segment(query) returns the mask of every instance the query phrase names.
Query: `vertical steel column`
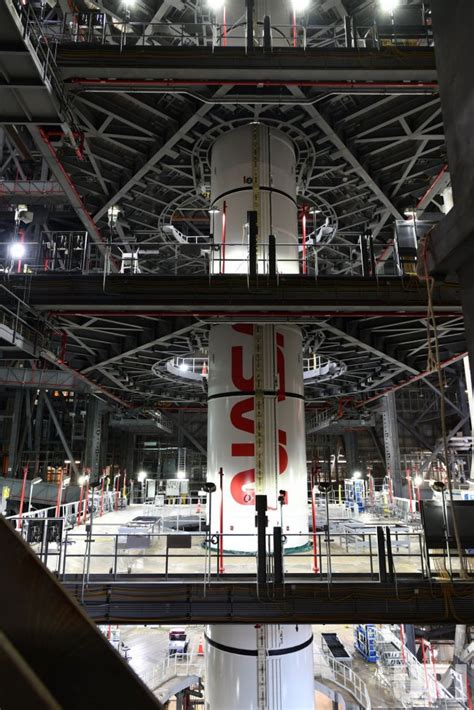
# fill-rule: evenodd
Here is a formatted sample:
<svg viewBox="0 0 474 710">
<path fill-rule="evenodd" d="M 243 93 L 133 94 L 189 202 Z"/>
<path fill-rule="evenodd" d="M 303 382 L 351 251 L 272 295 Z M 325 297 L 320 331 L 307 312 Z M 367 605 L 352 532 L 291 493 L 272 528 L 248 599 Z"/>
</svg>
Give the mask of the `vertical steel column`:
<svg viewBox="0 0 474 710">
<path fill-rule="evenodd" d="M 383 411 L 382 415 L 385 451 L 387 470 L 390 470 L 393 483 L 393 492 L 396 497 L 403 497 L 403 488 L 400 456 L 399 437 L 396 404 L 396 397 L 395 392 L 391 392 L 383 396 Z"/>
<path fill-rule="evenodd" d="M 23 392 L 19 387 L 15 391 L 11 421 L 9 442 L 8 455 L 8 466 L 7 475 L 14 477 L 15 475 L 18 464 L 18 451 L 21 415 L 22 411 L 23 396 Z"/>
<path fill-rule="evenodd" d="M 65 451 L 67 457 L 70 462 L 71 469 L 76 479 L 76 481 L 79 476 L 79 472 L 74 460 L 74 457 L 70 449 L 67 441 L 59 421 L 57 417 L 52 404 L 47 394 L 45 394 L 44 400 L 47 406 L 50 416 L 50 417 L 53 422 L 62 444 Z"/>
<path fill-rule="evenodd" d="M 468 355 L 463 358 L 467 396 L 471 423 L 471 429 L 474 433 L 474 396 L 470 364 Z M 474 448 L 471 452 L 471 467 L 469 476 L 471 480 L 474 480 Z"/>
<path fill-rule="evenodd" d="M 246 42 L 246 50 L 250 53 L 254 51 L 254 0 L 246 0 L 246 29 L 247 33 Z"/>
<path fill-rule="evenodd" d="M 37 404 L 35 410 L 34 437 L 34 478 L 39 475 L 40 465 L 41 446 L 42 434 L 44 403 L 45 394 L 41 390 L 38 395 Z"/>
<path fill-rule="evenodd" d="M 257 212 L 253 211 L 247 212 L 248 232 L 249 262 L 249 276 L 252 278 L 256 278 L 258 273 L 258 256 L 257 233 Z"/>
<path fill-rule="evenodd" d="M 257 529 L 258 540 L 257 547 L 257 577 L 258 585 L 265 585 L 267 581 L 266 562 L 266 530 L 268 523 L 268 519 L 266 514 L 267 510 L 267 495 L 256 495 L 256 518 L 255 522 Z"/>
<path fill-rule="evenodd" d="M 283 556 L 282 533 L 282 527 L 273 527 L 273 546 L 274 568 L 274 584 L 283 584 Z"/>
<path fill-rule="evenodd" d="M 100 459 L 102 432 L 102 418 L 101 403 L 95 398 L 90 398 L 87 408 L 86 435 L 86 443 L 84 455 L 84 467 L 90 470 L 91 482 L 98 481 L 101 468 L 100 465 Z"/>
</svg>

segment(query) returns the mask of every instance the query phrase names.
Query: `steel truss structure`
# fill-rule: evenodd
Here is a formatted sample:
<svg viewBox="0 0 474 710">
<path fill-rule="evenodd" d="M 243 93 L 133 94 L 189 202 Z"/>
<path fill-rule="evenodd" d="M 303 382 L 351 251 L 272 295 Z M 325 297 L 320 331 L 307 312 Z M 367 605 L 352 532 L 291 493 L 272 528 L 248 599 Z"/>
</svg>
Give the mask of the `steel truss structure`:
<svg viewBox="0 0 474 710">
<path fill-rule="evenodd" d="M 202 3 L 180 0 L 138 3 L 132 19 L 118 0 L 98 1 L 73 13 L 63 0 L 51 7 L 32 1 L 25 9 L 8 0 L 3 9 L 5 41 L 34 60 L 26 75 L 18 78 L 11 63 L 5 64 L 0 119 L 0 262 L 3 269 L 1 365 L 9 370 L 21 360 L 29 367 L 59 368 L 112 406 L 131 412 L 188 408 L 192 437 L 204 445 L 205 379 L 193 387 L 168 373 L 163 365 L 171 359 L 206 352 L 208 325 L 221 315 L 138 312 L 123 299 L 123 307 L 110 312 L 37 308 L 30 299 L 44 272 L 103 274 L 105 294 L 110 286 L 109 274 L 124 271 L 125 255 L 137 255 L 136 283 L 146 275 L 176 279 L 171 290 L 190 277 L 208 278 L 213 233 L 220 228 L 209 213 L 210 149 L 216 138 L 229 129 L 258 119 L 289 135 L 296 149 L 299 208 L 309 218 L 310 276 L 316 288 L 324 289 L 322 276 L 347 281 L 364 276 L 360 238 L 371 234 L 375 253 L 374 290 L 386 276 L 398 279 L 402 291 L 420 290 L 411 276 L 401 275 L 393 254 L 394 222 L 415 211 L 416 217 L 438 222 L 444 206 L 441 194 L 449 179 L 430 25 L 421 3 L 411 0 L 391 25 L 365 0 L 319 2 L 298 30 L 296 47 L 276 48 L 269 55 L 258 45 L 251 52 L 219 45 L 219 28 Z M 305 335 L 305 351 L 343 364 L 338 377 L 307 383 L 307 406 L 338 410 L 340 400 L 359 401 L 425 373 L 428 347 L 424 307 L 413 313 L 370 313 L 371 308 L 299 318 Z M 458 294 L 446 287 L 448 308 L 436 312 L 442 360 L 447 362 L 465 351 Z M 46 89 L 53 101 L 48 114 L 35 116 L 20 96 L 35 89 Z M 19 235 L 29 251 L 24 266 L 28 276 L 12 277 L 17 268 L 8 255 L 8 244 Z M 33 328 L 39 312 L 49 329 L 40 347 Z M 24 203 L 33 214 L 27 224 L 15 218 L 15 207 Z M 331 294 L 338 301 L 345 286 Z M 8 372 L 4 382 L 10 384 L 14 375 Z M 451 376 L 462 366 L 452 363 Z M 348 35 L 346 16 L 352 19 Z"/>
</svg>

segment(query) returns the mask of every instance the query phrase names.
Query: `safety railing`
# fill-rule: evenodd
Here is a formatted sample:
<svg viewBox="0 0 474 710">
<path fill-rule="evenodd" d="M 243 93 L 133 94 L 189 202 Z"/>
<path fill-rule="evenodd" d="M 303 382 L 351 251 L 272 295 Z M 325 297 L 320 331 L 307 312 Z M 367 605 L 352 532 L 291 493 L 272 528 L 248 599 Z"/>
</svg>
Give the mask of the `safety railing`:
<svg viewBox="0 0 474 710">
<path fill-rule="evenodd" d="M 123 50 L 128 47 L 140 46 L 229 48 L 248 47 L 248 36 L 246 23 L 242 21 L 232 25 L 215 22 L 139 22 L 125 16 L 121 19 L 110 17 L 104 13 L 93 11 L 76 13 L 66 13 L 63 20 L 41 19 L 43 31 L 50 41 L 58 43 L 82 43 L 115 46 Z M 275 49 L 282 48 L 305 50 L 313 48 L 334 48 L 381 49 L 386 46 L 433 47 L 433 37 L 431 26 L 420 17 L 419 21 L 412 25 L 374 22 L 369 25 L 357 26 L 342 21 L 329 24 L 303 24 L 299 22 L 288 24 L 272 24 L 270 30 L 270 46 Z M 269 47 L 265 38 L 263 21 L 258 21 L 253 28 L 253 47 Z"/>
<path fill-rule="evenodd" d="M 387 626 L 375 627 L 377 651 L 377 674 L 381 682 L 387 685 L 404 708 L 424 707 L 428 704 L 438 708 L 467 708 L 466 698 L 456 698 L 438 679 L 434 662 L 434 656 L 430 653 L 425 654 L 424 641 L 422 639 L 424 663 L 420 663 L 416 657 L 406 646 Z"/>
<path fill-rule="evenodd" d="M 55 540 L 56 547 L 39 541 L 30 543 L 42 561 L 64 577 L 83 574 L 106 575 L 116 578 L 123 574 L 132 575 L 151 574 L 165 579 L 189 576 L 200 578 L 206 583 L 220 580 L 226 575 L 256 579 L 257 567 L 257 539 L 255 534 L 241 535 L 228 534 L 224 535 L 170 530 L 162 532 L 163 520 L 146 517 L 121 526 L 95 522 L 88 532 L 67 531 Z M 423 535 L 419 533 L 405 533 L 392 536 L 390 549 L 380 548 L 380 538 L 373 532 L 346 533 L 330 531 L 306 535 L 285 535 L 282 562 L 283 582 L 310 578 L 315 582 L 334 584 L 353 578 L 392 583 L 415 578 L 421 580 L 449 579 L 455 583 L 460 577 L 459 559 L 452 557 L 452 568 L 448 570 L 444 551 L 430 551 L 429 558 L 424 542 Z M 268 535 L 266 542 L 267 580 L 270 584 L 277 580 L 277 567 L 273 547 L 273 536 Z"/>
<path fill-rule="evenodd" d="M 314 671 L 315 677 L 331 681 L 350 694 L 357 702 L 359 706 L 365 710 L 371 710 L 371 699 L 366 685 L 360 676 L 355 673 L 350 666 L 338 661 L 330 656 L 323 653 L 315 647 L 314 650 Z"/>
<path fill-rule="evenodd" d="M 55 57 L 57 45 L 49 41 L 41 15 L 37 13 L 32 3 L 17 2 L 18 13 L 23 32 L 23 37 L 29 49 L 36 57 L 41 67 L 42 73 L 42 79 L 51 89 L 57 100 L 60 114 L 69 129 L 68 133 L 73 143 L 79 132 L 74 114 L 70 106 L 62 81 L 59 77 L 59 73 Z"/>
<path fill-rule="evenodd" d="M 203 665 L 203 659 L 193 652 L 191 653 L 177 653 L 171 656 L 166 657 L 151 669 L 146 669 L 138 674 L 142 681 L 153 691 L 158 691 L 160 686 L 175 676 L 184 677 L 195 675 L 199 677 L 202 675 Z"/>
<path fill-rule="evenodd" d="M 99 273 L 109 275 L 113 264 L 121 274 L 131 275 L 157 272 L 172 275 L 190 274 L 215 276 L 251 273 L 251 255 L 247 241 L 219 243 L 205 237 L 187 237 L 185 242 L 177 241 L 154 241 L 123 243 L 112 242 L 100 247 L 89 240 L 87 234 L 74 232 L 51 235 L 43 241 L 37 260 L 25 258 L 24 273 L 55 272 Z M 259 243 L 255 260 L 255 271 L 262 275 L 274 273 L 277 278 L 282 274 L 300 274 L 317 280 L 320 276 L 339 277 L 364 277 L 376 279 L 380 276 L 404 277 L 394 249 L 389 257 L 385 258 L 386 246 L 376 245 L 370 253 L 366 246 L 360 243 L 351 244 L 334 242 L 313 244 L 310 239 L 305 245 L 296 241 L 277 244 L 275 259 L 272 259 L 268 242 Z"/>
</svg>

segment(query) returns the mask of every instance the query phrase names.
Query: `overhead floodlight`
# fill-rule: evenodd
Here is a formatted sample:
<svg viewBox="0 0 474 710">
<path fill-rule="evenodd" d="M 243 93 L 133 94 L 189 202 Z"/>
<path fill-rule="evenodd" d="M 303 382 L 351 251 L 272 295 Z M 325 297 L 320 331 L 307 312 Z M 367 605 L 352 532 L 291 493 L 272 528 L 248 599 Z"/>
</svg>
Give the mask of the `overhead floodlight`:
<svg viewBox="0 0 474 710">
<path fill-rule="evenodd" d="M 32 479 L 30 483 L 31 486 L 34 486 L 42 482 L 42 478 L 40 477 L 36 477 Z"/>
<path fill-rule="evenodd" d="M 189 369 L 189 365 L 187 363 L 183 362 L 179 365 L 179 369 L 182 371 L 187 371 Z"/>
<path fill-rule="evenodd" d="M 135 1 L 136 0 L 123 0 L 123 4 L 127 7 L 127 9 L 131 8 L 134 5 Z"/>
<path fill-rule="evenodd" d="M 9 251 L 11 258 L 15 260 L 21 260 L 25 254 L 26 250 L 25 245 L 21 242 L 14 242 L 10 244 Z"/>
<path fill-rule="evenodd" d="M 393 13 L 393 12 L 400 4 L 400 0 L 380 0 L 380 7 L 382 11 L 387 12 Z"/>
<path fill-rule="evenodd" d="M 415 475 L 414 482 L 415 486 L 417 487 L 421 486 L 424 480 L 422 476 L 418 475 L 416 477 Z"/>
<path fill-rule="evenodd" d="M 138 481 L 140 482 L 144 482 L 147 476 L 147 475 L 145 471 L 140 471 L 137 476 Z"/>
<path fill-rule="evenodd" d="M 207 0 L 207 4 L 210 9 L 214 12 L 217 12 L 224 8 L 225 3 L 225 0 Z"/>
<path fill-rule="evenodd" d="M 186 472 L 181 470 L 176 472 L 178 473 L 176 474 L 178 479 L 182 480 L 186 478 Z"/>
<path fill-rule="evenodd" d="M 311 0 L 292 0 L 292 6 L 295 13 L 302 13 L 306 11 L 309 7 L 311 3 Z"/>
<path fill-rule="evenodd" d="M 362 474 L 361 473 L 360 471 L 354 471 L 352 477 L 354 479 L 360 479 Z"/>
<path fill-rule="evenodd" d="M 89 479 L 89 475 L 87 474 L 83 474 L 78 478 L 78 482 L 80 486 L 83 486 Z"/>
</svg>

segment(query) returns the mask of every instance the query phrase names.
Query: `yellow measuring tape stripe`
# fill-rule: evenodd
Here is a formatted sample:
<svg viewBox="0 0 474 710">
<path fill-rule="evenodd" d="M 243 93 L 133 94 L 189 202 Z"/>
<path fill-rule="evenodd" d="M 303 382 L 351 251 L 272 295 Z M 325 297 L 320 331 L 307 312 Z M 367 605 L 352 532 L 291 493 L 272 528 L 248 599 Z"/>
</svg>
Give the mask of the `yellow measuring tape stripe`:
<svg viewBox="0 0 474 710">
<path fill-rule="evenodd" d="M 263 494 L 265 490 L 264 457 L 264 431 L 265 413 L 264 390 L 264 359 L 263 326 L 254 325 L 254 377 L 255 399 L 255 488 L 256 494 Z M 261 241 L 260 226 L 260 125 L 255 123 L 252 127 L 252 180 L 253 208 L 257 216 L 257 263 L 260 256 L 260 246 Z"/>
<path fill-rule="evenodd" d="M 253 209 L 257 214 L 257 243 L 259 243 L 261 238 L 260 231 L 260 212 L 261 208 L 260 203 L 260 127 L 257 123 L 252 126 L 252 181 L 253 203 Z"/>
<path fill-rule="evenodd" d="M 265 413 L 264 390 L 264 371 L 263 338 L 263 326 L 254 325 L 254 364 L 255 372 L 254 376 L 255 398 L 255 486 L 256 494 L 263 494 L 265 488 L 264 457 L 264 431 Z"/>
</svg>

